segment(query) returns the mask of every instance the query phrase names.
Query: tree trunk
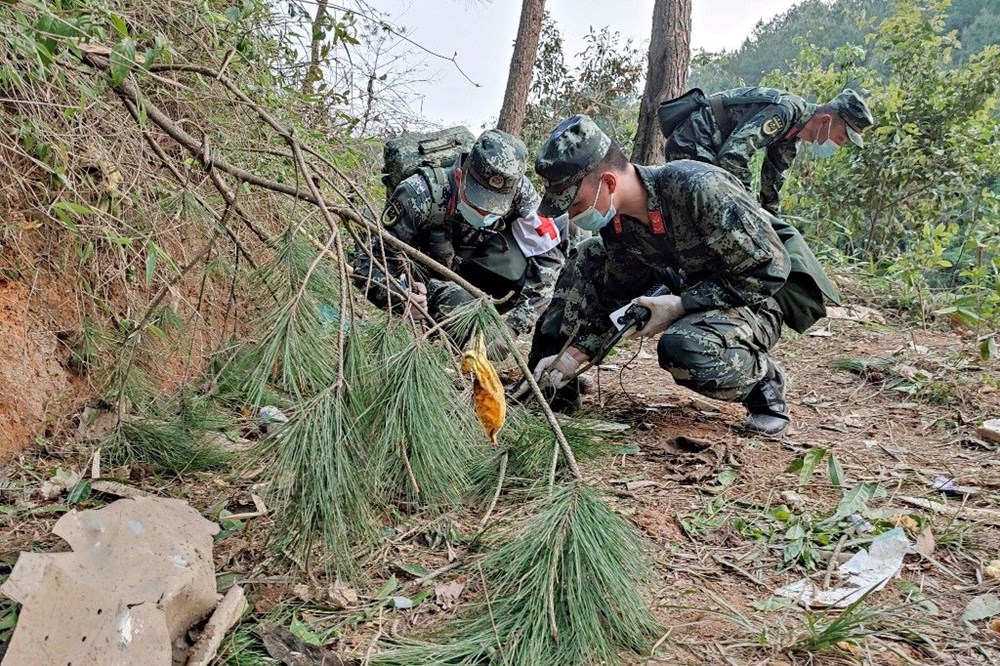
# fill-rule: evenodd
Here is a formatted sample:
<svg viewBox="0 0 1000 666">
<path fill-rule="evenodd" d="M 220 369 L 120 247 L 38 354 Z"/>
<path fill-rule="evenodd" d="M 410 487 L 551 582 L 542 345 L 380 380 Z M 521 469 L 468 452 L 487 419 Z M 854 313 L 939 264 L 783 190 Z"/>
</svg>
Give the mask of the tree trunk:
<svg viewBox="0 0 1000 666">
<path fill-rule="evenodd" d="M 310 46 L 310 56 L 308 68 L 302 86 L 302 91 L 304 95 L 312 94 L 315 82 L 319 81 L 323 75 L 321 64 L 321 47 L 324 39 L 319 36 L 325 34 L 324 27 L 328 6 L 328 0 L 317 0 L 316 13 L 311 27 Z"/>
<path fill-rule="evenodd" d="M 657 110 L 660 101 L 676 97 L 683 93 L 686 87 L 690 56 L 690 44 L 692 0 L 656 0 L 654 5 L 651 37 L 648 60 L 648 71 L 640 109 L 636 134 L 631 161 L 643 165 L 663 163 L 664 141 L 657 118 Z"/>
<path fill-rule="evenodd" d="M 523 0 L 518 31 L 512 56 L 504 99 L 498 121 L 498 128 L 511 134 L 517 135 L 521 133 L 526 114 L 527 100 L 537 53 L 545 0 Z"/>
</svg>

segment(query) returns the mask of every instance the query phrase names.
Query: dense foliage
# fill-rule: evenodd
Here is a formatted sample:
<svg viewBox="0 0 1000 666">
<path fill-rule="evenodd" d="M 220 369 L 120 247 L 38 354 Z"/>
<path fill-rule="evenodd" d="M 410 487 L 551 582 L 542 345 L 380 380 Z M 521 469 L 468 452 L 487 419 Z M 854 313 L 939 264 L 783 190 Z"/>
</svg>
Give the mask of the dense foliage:
<svg viewBox="0 0 1000 666">
<path fill-rule="evenodd" d="M 832 51 L 843 44 L 863 44 L 865 34 L 893 12 L 894 0 L 806 0 L 767 22 L 759 22 L 753 32 L 738 49 L 730 52 L 695 54 L 690 79 L 690 86 L 701 87 L 707 91 L 746 85 L 757 85 L 763 76 L 774 70 L 788 70 L 804 44 Z M 996 44 L 1000 30 L 1000 4 L 990 0 L 952 0 L 943 27 L 946 32 L 954 30 L 962 45 L 953 55 L 956 62 L 961 62 L 991 44 Z M 873 53 L 865 61 L 870 66 L 879 67 L 879 62 Z"/>
<path fill-rule="evenodd" d="M 589 114 L 609 134 L 625 144 L 627 154 L 636 129 L 641 83 L 645 68 L 645 55 L 628 40 L 622 41 L 621 35 L 606 28 L 593 29 L 584 37 L 585 45 L 583 51 L 568 58 L 563 49 L 563 40 L 558 26 L 547 12 L 544 17 L 523 136 L 532 154 L 555 125 L 564 118 L 577 113 Z M 577 64 L 571 67 L 566 61 Z"/>
<path fill-rule="evenodd" d="M 861 44 L 841 46 L 832 50 L 812 46 L 802 49 L 790 73 L 773 72 L 765 81 L 812 99 L 828 99 L 850 83 L 866 92 L 877 122 L 867 133 L 864 150 L 846 149 L 828 161 L 809 161 L 801 157 L 784 192 L 785 211 L 798 217 L 813 240 L 838 249 L 849 258 L 868 262 L 874 272 L 898 285 L 903 302 L 920 306 L 920 313 L 943 312 L 976 329 L 992 326 L 1000 316 L 1000 199 L 1000 163 L 997 107 L 1000 88 L 1000 46 L 991 45 L 955 64 L 953 55 L 960 42 L 947 28 L 946 2 L 900 2 Z M 874 59 L 881 67 L 864 64 Z"/>
</svg>

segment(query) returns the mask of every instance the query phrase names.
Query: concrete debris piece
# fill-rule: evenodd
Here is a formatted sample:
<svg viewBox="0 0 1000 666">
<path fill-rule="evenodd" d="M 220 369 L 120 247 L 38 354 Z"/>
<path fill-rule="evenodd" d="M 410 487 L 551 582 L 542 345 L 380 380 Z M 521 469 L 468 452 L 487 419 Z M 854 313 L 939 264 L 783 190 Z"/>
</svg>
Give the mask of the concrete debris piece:
<svg viewBox="0 0 1000 666">
<path fill-rule="evenodd" d="M 267 433 L 288 422 L 289 419 L 287 415 L 275 406 L 268 405 L 260 408 L 258 415 L 258 421 L 263 432 Z"/>
<path fill-rule="evenodd" d="M 187 666 L 208 666 L 215 657 L 224 638 L 231 628 L 239 621 L 247 607 L 245 593 L 242 587 L 234 584 L 229 590 L 212 615 L 198 640 L 190 650 L 188 659 Z"/>
<path fill-rule="evenodd" d="M 867 551 L 861 550 L 838 568 L 838 574 L 844 579 L 841 585 L 833 589 L 823 590 L 807 577 L 776 590 L 775 594 L 793 599 L 804 607 L 836 607 L 843 608 L 860 599 L 867 593 L 880 590 L 900 572 L 904 557 L 911 549 L 911 544 L 899 526 L 876 537 Z"/>
<path fill-rule="evenodd" d="M 983 439 L 995 443 L 1000 444 L 1000 419 L 991 419 L 984 422 L 977 430 L 977 435 Z"/>
<path fill-rule="evenodd" d="M 66 513 L 55 525 L 52 532 L 67 542 L 73 552 L 47 553 L 23 553 L 0 592 L 23 605 L 20 618 L 4 659 L 4 665 L 88 664 L 153 666 L 172 663 L 172 644 L 183 645 L 187 630 L 214 609 L 217 599 L 212 552 L 213 538 L 219 526 L 203 518 L 183 500 L 147 497 L 120 500 L 101 509 Z"/>
</svg>

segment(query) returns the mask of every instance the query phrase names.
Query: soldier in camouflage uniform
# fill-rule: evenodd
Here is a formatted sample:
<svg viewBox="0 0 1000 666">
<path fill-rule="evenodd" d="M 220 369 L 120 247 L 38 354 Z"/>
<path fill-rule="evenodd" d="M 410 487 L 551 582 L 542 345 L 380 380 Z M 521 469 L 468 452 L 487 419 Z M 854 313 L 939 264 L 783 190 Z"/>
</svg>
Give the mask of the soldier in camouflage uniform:
<svg viewBox="0 0 1000 666">
<path fill-rule="evenodd" d="M 718 165 L 736 176 L 749 191 L 752 179 L 749 163 L 755 153 L 763 149 L 759 196 L 761 205 L 775 216 L 780 212 L 780 191 L 785 179 L 785 173 L 795 157 L 800 142 L 807 142 L 817 157 L 827 157 L 849 141 L 860 147 L 864 145 L 860 133 L 873 124 L 872 114 L 864 101 L 854 90 L 846 89 L 827 104 L 815 105 L 794 94 L 771 88 L 747 87 L 723 91 L 707 97 L 687 96 L 661 104 L 660 118 L 670 117 L 669 105 L 676 104 L 692 111 L 666 134 L 665 160 L 692 159 Z"/>
<path fill-rule="evenodd" d="M 733 176 L 718 167 L 690 160 L 676 161 L 656 168 L 630 164 L 619 147 L 585 115 L 563 120 L 542 146 L 534 166 L 546 185 L 540 214 L 568 216 L 569 222 L 600 234 L 579 244 L 559 277 L 552 303 L 536 324 L 529 361 L 537 378 L 566 397 L 577 389 L 569 382 L 585 361 L 593 359 L 611 327 L 609 313 L 630 301 L 651 309 L 651 318 L 638 335 L 658 337 L 658 361 L 678 383 L 712 398 L 743 403 L 749 411 L 745 424 L 750 431 L 773 436 L 783 433 L 789 424 L 784 375 L 768 354 L 780 337 L 783 313 L 773 296 L 785 283 L 791 269 L 791 260 L 765 212 Z M 672 294 L 654 297 L 640 296 L 658 283 L 672 284 Z"/>
<path fill-rule="evenodd" d="M 524 174 L 528 152 L 520 139 L 499 130 L 488 130 L 480 136 L 469 153 L 463 155 L 452 167 L 429 170 L 435 181 L 430 183 L 426 173 L 417 173 L 401 181 L 389 197 L 382 223 L 392 235 L 460 274 L 475 286 L 498 298 L 514 291 L 514 295 L 498 306 L 506 315 L 506 322 L 516 334 L 527 334 L 549 302 L 556 279 L 564 262 L 560 232 L 551 218 L 537 216 L 539 196 Z M 456 283 L 431 277 L 422 266 L 412 266 L 415 280 L 410 297 L 438 320 L 473 297 Z M 369 300 L 382 307 L 386 307 L 385 277 L 366 253 L 359 253 L 355 261 L 355 275 L 364 279 Z M 403 273 L 401 253 L 386 244 L 384 251 L 391 272 L 399 284 Z M 376 240 L 375 257 L 381 256 L 383 248 Z"/>
</svg>

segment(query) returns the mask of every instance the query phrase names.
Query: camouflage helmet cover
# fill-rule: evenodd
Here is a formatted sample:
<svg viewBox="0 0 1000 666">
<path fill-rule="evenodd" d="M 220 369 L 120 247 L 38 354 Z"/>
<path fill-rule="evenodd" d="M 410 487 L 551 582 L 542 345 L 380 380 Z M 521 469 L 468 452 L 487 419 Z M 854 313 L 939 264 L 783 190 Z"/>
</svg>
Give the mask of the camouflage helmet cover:
<svg viewBox="0 0 1000 666">
<path fill-rule="evenodd" d="M 581 180 L 603 160 L 611 144 L 611 139 L 587 115 L 576 115 L 562 121 L 551 133 L 540 149 L 535 162 L 535 170 L 542 179 L 545 189 L 539 209 L 539 215 L 555 217 L 565 213 L 576 198 Z"/>
<path fill-rule="evenodd" d="M 516 137 L 498 129 L 492 129 L 484 132 L 476 141 L 462 166 L 465 198 L 473 206 L 483 211 L 501 216 L 508 213 L 526 167 L 528 154 L 524 143 Z"/>
</svg>

